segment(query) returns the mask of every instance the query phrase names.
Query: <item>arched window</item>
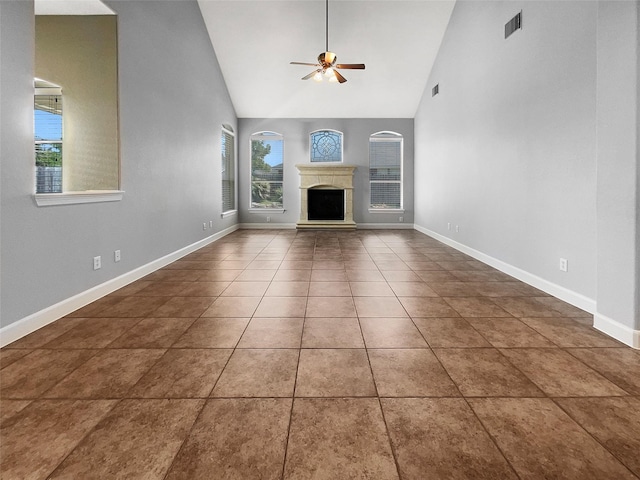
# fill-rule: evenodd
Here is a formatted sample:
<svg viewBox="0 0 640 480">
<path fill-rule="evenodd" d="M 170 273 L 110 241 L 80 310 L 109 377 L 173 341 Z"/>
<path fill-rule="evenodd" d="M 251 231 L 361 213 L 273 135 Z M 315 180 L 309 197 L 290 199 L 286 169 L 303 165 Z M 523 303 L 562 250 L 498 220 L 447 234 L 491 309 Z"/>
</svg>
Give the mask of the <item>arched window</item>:
<svg viewBox="0 0 640 480">
<path fill-rule="evenodd" d="M 282 135 L 274 132 L 265 131 L 256 133 L 250 136 L 251 144 L 251 209 L 283 209 L 283 176 L 284 158 L 283 145 L 284 141 Z"/>
<path fill-rule="evenodd" d="M 403 137 L 399 133 L 385 131 L 372 134 L 369 140 L 370 165 L 369 169 L 370 187 L 370 211 L 378 211 L 401 210 L 403 206 L 402 170 L 403 160 Z"/>
<path fill-rule="evenodd" d="M 342 162 L 343 154 L 343 136 L 342 132 L 331 130 L 318 130 L 310 134 L 310 162 Z"/>
</svg>

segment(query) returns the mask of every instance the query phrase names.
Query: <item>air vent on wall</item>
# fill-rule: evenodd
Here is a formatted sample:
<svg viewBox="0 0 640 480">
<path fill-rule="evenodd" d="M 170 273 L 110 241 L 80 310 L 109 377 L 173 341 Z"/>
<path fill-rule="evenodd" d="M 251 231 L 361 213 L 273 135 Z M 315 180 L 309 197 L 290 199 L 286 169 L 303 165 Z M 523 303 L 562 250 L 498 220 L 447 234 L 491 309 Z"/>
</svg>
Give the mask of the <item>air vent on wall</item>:
<svg viewBox="0 0 640 480">
<path fill-rule="evenodd" d="M 505 39 L 509 37 L 513 33 L 517 30 L 522 28 L 522 10 L 514 17 L 505 24 Z"/>
<path fill-rule="evenodd" d="M 439 84 L 436 84 L 432 89 L 432 97 L 438 94 L 439 92 Z"/>
</svg>

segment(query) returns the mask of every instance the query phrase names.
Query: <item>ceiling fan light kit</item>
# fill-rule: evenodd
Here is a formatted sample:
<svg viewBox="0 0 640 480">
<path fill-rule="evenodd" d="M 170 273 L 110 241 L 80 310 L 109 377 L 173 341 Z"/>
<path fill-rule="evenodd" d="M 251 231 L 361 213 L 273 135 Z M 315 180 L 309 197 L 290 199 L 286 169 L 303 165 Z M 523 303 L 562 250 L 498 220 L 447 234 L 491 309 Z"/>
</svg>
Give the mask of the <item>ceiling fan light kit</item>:
<svg viewBox="0 0 640 480">
<path fill-rule="evenodd" d="M 311 78 L 318 82 L 323 81 L 323 77 L 327 77 L 330 82 L 346 83 L 347 79 L 339 73 L 338 69 L 365 69 L 365 64 L 337 64 L 337 55 L 333 52 L 329 51 L 328 42 L 328 0 L 326 0 L 326 35 L 325 52 L 320 53 L 317 59 L 319 63 L 289 62 L 295 65 L 303 65 L 317 67 L 317 69 L 302 78 L 302 80 L 307 80 Z"/>
</svg>

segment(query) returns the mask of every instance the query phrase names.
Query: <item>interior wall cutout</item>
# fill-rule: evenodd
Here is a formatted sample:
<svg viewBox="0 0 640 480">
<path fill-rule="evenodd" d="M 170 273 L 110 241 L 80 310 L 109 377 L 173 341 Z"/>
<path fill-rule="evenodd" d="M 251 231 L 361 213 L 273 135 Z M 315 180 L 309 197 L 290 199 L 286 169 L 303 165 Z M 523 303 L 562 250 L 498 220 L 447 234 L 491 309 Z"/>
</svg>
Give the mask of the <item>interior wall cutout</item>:
<svg viewBox="0 0 640 480">
<path fill-rule="evenodd" d="M 61 191 L 118 190 L 120 182 L 119 171 L 118 72 L 117 15 L 35 15 L 35 77 L 54 83 L 62 88 L 64 104 L 62 156 L 63 170 Z"/>
</svg>

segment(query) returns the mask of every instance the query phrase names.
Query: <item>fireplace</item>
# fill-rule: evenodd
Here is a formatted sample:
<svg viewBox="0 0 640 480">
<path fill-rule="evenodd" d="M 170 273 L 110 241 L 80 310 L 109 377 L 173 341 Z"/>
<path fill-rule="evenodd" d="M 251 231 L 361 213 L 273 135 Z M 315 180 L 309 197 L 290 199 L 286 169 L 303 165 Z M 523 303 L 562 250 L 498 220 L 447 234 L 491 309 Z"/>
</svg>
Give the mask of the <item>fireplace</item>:
<svg viewBox="0 0 640 480">
<path fill-rule="evenodd" d="M 328 164 L 306 164 L 295 166 L 299 169 L 300 181 L 300 218 L 296 228 L 353 229 L 357 226 L 353 219 L 353 174 L 355 166 Z"/>
<path fill-rule="evenodd" d="M 344 190 L 316 188 L 312 189 L 308 189 L 308 220 L 344 220 Z"/>
</svg>

